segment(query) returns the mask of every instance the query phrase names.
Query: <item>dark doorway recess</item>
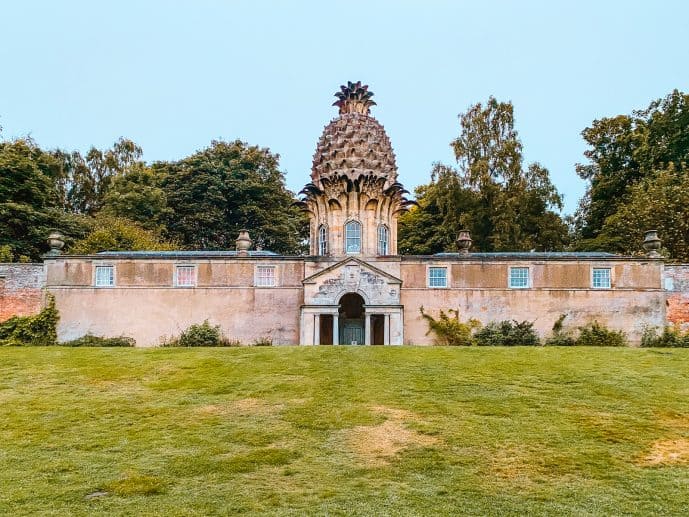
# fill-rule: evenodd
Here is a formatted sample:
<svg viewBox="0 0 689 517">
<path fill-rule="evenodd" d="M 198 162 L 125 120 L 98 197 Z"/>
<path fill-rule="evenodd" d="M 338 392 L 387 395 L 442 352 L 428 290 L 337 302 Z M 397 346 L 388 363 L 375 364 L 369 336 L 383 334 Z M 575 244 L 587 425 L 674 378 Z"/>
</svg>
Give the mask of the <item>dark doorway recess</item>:
<svg viewBox="0 0 689 517">
<path fill-rule="evenodd" d="M 384 345 L 384 333 L 385 315 L 371 315 L 371 330 L 372 334 L 371 345 Z"/>
<path fill-rule="evenodd" d="M 319 320 L 320 318 L 320 345 L 333 345 L 333 315 L 329 314 L 321 314 Z"/>
</svg>

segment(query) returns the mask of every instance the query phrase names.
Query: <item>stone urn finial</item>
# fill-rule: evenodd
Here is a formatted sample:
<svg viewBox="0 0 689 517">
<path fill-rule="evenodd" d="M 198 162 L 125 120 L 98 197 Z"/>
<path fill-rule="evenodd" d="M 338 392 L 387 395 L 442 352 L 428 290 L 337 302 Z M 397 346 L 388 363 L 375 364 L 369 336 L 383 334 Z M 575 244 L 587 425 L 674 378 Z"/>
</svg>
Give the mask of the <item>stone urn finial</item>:
<svg viewBox="0 0 689 517">
<path fill-rule="evenodd" d="M 239 233 L 238 237 L 235 242 L 237 251 L 239 256 L 248 256 L 248 252 L 252 245 L 252 241 L 247 230 L 242 228 Z"/>
<path fill-rule="evenodd" d="M 46 241 L 50 249 L 47 254 L 53 256 L 59 255 L 62 253 L 61 251 L 65 245 L 64 236 L 62 233 L 56 230 L 50 231 L 50 233 Z"/>
<path fill-rule="evenodd" d="M 473 241 L 472 241 L 469 230 L 461 230 L 458 235 L 458 237 L 456 240 L 456 245 L 458 250 L 460 254 L 468 254 Z"/>
<path fill-rule="evenodd" d="M 657 251 L 661 248 L 661 241 L 657 234 L 657 230 L 647 230 L 644 235 L 643 247 L 646 252 L 649 258 L 660 258 L 661 254 Z"/>
</svg>

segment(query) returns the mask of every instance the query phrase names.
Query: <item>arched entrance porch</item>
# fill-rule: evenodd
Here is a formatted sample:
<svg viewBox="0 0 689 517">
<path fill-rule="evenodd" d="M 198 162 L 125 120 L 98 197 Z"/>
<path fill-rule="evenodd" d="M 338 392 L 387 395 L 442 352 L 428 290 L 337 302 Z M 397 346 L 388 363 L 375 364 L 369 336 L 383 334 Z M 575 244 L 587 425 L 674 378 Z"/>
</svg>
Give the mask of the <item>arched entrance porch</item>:
<svg viewBox="0 0 689 517">
<path fill-rule="evenodd" d="M 337 305 L 302 307 L 302 325 L 309 322 L 309 313 L 313 313 L 313 339 L 312 344 L 327 345 L 381 345 L 390 344 L 390 322 L 389 307 L 367 305 L 364 297 L 355 292 L 346 292 L 339 297 Z"/>
<path fill-rule="evenodd" d="M 362 296 L 356 293 L 347 293 L 340 298 L 339 305 L 339 342 L 342 344 L 363 344 L 366 342 L 365 335 L 365 313 L 364 306 L 365 302 Z"/>
</svg>

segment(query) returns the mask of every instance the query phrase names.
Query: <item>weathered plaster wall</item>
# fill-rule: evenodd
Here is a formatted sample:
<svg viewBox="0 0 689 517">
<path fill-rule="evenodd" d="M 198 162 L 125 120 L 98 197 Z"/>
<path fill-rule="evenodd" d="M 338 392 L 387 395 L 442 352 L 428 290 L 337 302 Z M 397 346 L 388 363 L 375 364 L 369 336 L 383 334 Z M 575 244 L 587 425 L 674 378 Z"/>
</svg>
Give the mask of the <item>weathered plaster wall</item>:
<svg viewBox="0 0 689 517">
<path fill-rule="evenodd" d="M 470 262 L 454 263 L 437 259 L 402 262 L 401 272 L 403 283 L 401 302 L 404 306 L 404 340 L 406 344 L 431 344 L 434 336 L 426 334 L 428 327 L 420 314 L 420 307 L 435 317 L 440 310 L 456 309 L 462 319 L 475 318 L 484 323 L 503 320 L 533 321 L 535 329 L 544 337 L 550 333 L 554 322 L 562 314 L 566 314 L 565 327 L 575 328 L 596 320 L 610 328 L 624 330 L 632 343 L 638 343 L 645 325 L 663 326 L 665 319 L 665 294 L 662 288 L 662 262 L 597 262 L 593 261 L 541 262 Z M 508 266 L 529 266 L 533 287 L 526 289 L 509 289 L 508 287 Z M 426 288 L 427 266 L 448 266 L 448 288 Z M 591 267 L 610 267 L 612 271 L 612 289 L 591 289 Z"/>
<path fill-rule="evenodd" d="M 667 324 L 678 325 L 684 330 L 689 329 L 689 264 L 679 264 L 677 265 L 666 265 L 664 271 L 664 286 L 666 291 L 667 301 Z"/>
<path fill-rule="evenodd" d="M 43 264 L 0 263 L 0 321 L 4 321 L 13 316 L 22 316 L 35 314 L 40 311 L 42 304 L 42 290 L 44 282 L 44 269 Z"/>
<path fill-rule="evenodd" d="M 347 284 L 348 279 L 343 276 L 348 263 L 318 276 L 315 283 L 302 285 L 302 280 L 337 263 L 336 259 L 267 257 L 254 258 L 176 260 L 168 259 L 117 259 L 61 257 L 46 261 L 48 290 L 55 294 L 62 317 L 58 331 L 60 340 L 72 339 L 87 333 L 108 336 L 127 335 L 135 338 L 140 346 L 157 345 L 163 336 L 175 336 L 190 325 L 206 319 L 221 326 L 228 337 L 249 342 L 261 337 L 271 338 L 276 344 L 297 344 L 300 339 L 300 306 L 337 304 L 336 293 L 328 290 L 337 283 Z M 404 342 L 408 344 L 431 344 L 433 336 L 426 336 L 427 326 L 418 312 L 421 305 L 433 315 L 440 310 L 458 309 L 464 318 L 474 317 L 484 322 L 506 319 L 534 321 L 536 329 L 544 336 L 548 335 L 555 320 L 562 314 L 567 314 L 566 326 L 575 327 L 596 320 L 610 327 L 625 330 L 632 341 L 637 341 L 644 325 L 664 326 L 666 310 L 662 262 L 640 260 L 475 260 L 435 257 L 378 257 L 368 263 L 394 277 L 402 279 L 401 291 L 395 280 L 376 273 L 365 265 L 361 266 L 355 283 L 360 289 L 363 279 L 373 278 L 364 291 L 379 304 L 402 304 L 405 310 L 399 323 L 404 325 Z M 670 296 L 675 302 L 668 301 L 669 319 L 689 321 L 689 266 L 668 266 L 666 274 L 674 283 Z M 197 288 L 174 288 L 174 268 L 176 264 L 194 264 L 197 268 Z M 93 267 L 96 263 L 115 265 L 116 288 L 93 288 Z M 528 289 L 508 289 L 509 266 L 529 266 L 532 286 Z M 260 264 L 276 266 L 277 287 L 254 287 L 255 267 Z M 449 288 L 427 288 L 428 266 L 447 266 Z M 591 289 L 591 267 L 611 267 L 612 289 Z M 399 303 L 391 292 L 398 288 Z"/>
<path fill-rule="evenodd" d="M 76 338 L 88 333 L 104 336 L 132 336 L 139 346 L 153 346 L 159 344 L 163 338 L 177 336 L 190 325 L 208 320 L 212 324 L 220 326 L 227 337 L 249 343 L 259 338 L 270 338 L 276 344 L 296 344 L 299 340 L 299 309 L 303 299 L 301 281 L 303 277 L 303 262 L 299 260 L 283 260 L 265 261 L 258 259 L 210 260 L 116 260 L 61 258 L 47 261 L 47 288 L 55 297 L 61 315 L 57 337 L 62 341 Z M 175 264 L 197 265 L 197 288 L 174 287 L 173 275 Z M 93 267 L 97 264 L 115 265 L 115 287 L 93 288 Z M 257 264 L 276 266 L 277 287 L 254 287 L 254 271 Z"/>
<path fill-rule="evenodd" d="M 58 340 L 64 341 L 76 338 L 88 333 L 103 336 L 117 336 L 122 335 L 133 337 L 139 346 L 154 346 L 160 343 L 163 337 L 177 336 L 190 325 L 200 323 L 207 319 L 212 325 L 220 325 L 226 337 L 247 343 L 265 337 L 273 340 L 273 344 L 297 344 L 299 340 L 299 307 L 301 303 L 301 290 L 294 288 L 161 288 L 151 287 L 143 289 L 117 287 L 110 289 L 51 287 L 50 291 L 55 295 L 61 317 L 58 329 Z"/>
</svg>

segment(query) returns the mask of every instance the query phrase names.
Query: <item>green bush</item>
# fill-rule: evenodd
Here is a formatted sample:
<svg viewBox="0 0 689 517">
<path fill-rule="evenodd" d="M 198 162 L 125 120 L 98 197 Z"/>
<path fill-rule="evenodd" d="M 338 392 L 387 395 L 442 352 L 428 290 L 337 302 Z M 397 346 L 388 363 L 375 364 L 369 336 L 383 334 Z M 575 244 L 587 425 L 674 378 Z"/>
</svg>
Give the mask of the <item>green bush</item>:
<svg viewBox="0 0 689 517">
<path fill-rule="evenodd" d="M 6 263 L 13 262 L 13 255 L 12 248 L 10 245 L 6 244 L 7 245 L 1 245 L 0 248 L 0 263 Z"/>
<path fill-rule="evenodd" d="M 222 346 L 223 342 L 222 334 L 219 326 L 211 326 L 207 319 L 203 323 L 192 325 L 181 334 L 179 338 L 179 346 L 186 347 L 209 346 Z"/>
<path fill-rule="evenodd" d="M 133 338 L 124 336 L 109 338 L 87 334 L 74 340 L 61 343 L 61 345 L 71 347 L 131 347 L 135 346 L 135 341 Z"/>
<path fill-rule="evenodd" d="M 644 330 L 641 341 L 641 347 L 672 347 L 685 348 L 689 347 L 689 333 L 683 333 L 680 329 L 672 327 L 664 327 L 662 333 L 658 335 L 656 328 L 647 327 Z"/>
<path fill-rule="evenodd" d="M 547 346 L 575 346 L 576 341 L 571 332 L 564 330 L 563 322 L 566 317 L 566 314 L 561 314 L 552 327 L 552 334 L 546 339 L 545 344 Z"/>
<path fill-rule="evenodd" d="M 259 338 L 252 342 L 251 346 L 273 346 L 272 339 L 265 337 L 261 337 L 263 338 Z"/>
<path fill-rule="evenodd" d="M 535 346 L 540 345 L 540 340 L 533 328 L 533 322 L 524 321 L 518 322 L 515 320 L 507 320 L 498 322 L 492 322 L 476 332 L 474 336 L 475 341 L 478 346 Z"/>
<path fill-rule="evenodd" d="M 0 346 L 44 346 L 57 345 L 57 324 L 59 320 L 59 314 L 56 308 L 54 297 L 49 293 L 46 298 L 47 302 L 44 308 L 37 315 L 31 316 L 16 316 L 9 319 L 4 322 L 0 323 Z"/>
<path fill-rule="evenodd" d="M 595 321 L 588 325 L 580 328 L 580 333 L 575 342 L 576 346 L 609 346 L 614 347 L 625 346 L 628 344 L 626 336 L 624 332 L 611 330 Z"/>
<path fill-rule="evenodd" d="M 211 325 L 207 319 L 203 323 L 191 325 L 176 338 L 165 340 L 161 345 L 165 347 L 212 347 L 241 346 L 240 342 L 236 340 L 229 340 L 223 336 L 219 325 L 215 326 Z"/>
<path fill-rule="evenodd" d="M 426 335 L 432 332 L 435 334 L 435 344 L 442 346 L 470 346 L 474 344 L 473 332 L 480 327 L 480 322 L 472 318 L 466 322 L 460 321 L 458 311 L 450 309 L 447 314 L 441 310 L 437 320 L 425 312 L 423 306 L 419 308 L 422 316 L 428 323 L 429 328 Z"/>
</svg>

